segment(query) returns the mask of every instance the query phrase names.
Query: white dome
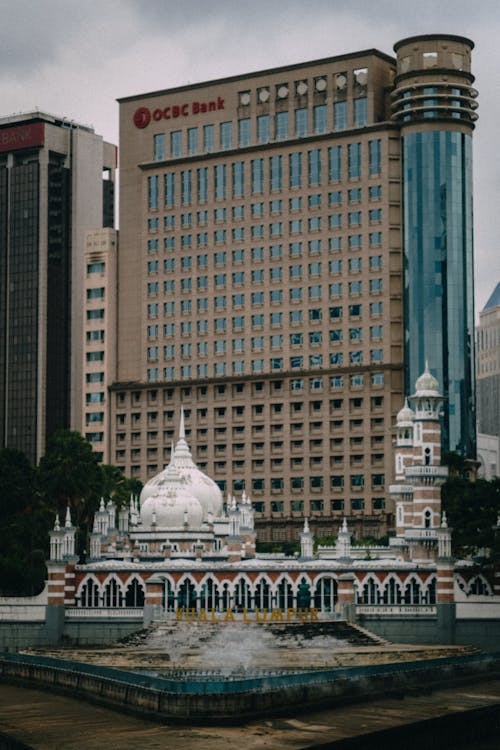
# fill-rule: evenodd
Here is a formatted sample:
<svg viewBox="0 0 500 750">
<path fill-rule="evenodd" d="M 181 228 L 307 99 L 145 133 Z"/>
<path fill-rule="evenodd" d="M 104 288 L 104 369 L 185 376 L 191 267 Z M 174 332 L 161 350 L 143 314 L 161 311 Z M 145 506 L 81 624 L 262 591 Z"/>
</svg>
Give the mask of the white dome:
<svg viewBox="0 0 500 750">
<path fill-rule="evenodd" d="M 182 479 L 182 484 L 185 490 L 189 495 L 197 500 L 202 510 L 202 521 L 208 520 L 209 514 L 214 518 L 221 517 L 223 512 L 223 499 L 221 491 L 215 482 L 197 468 L 193 460 L 184 436 L 184 421 L 181 413 L 180 436 L 172 455 L 171 460 L 164 470 L 144 485 L 140 498 L 141 504 L 141 518 L 142 516 L 142 509 L 150 498 L 159 493 L 162 497 L 167 495 L 172 483 L 177 484 L 178 478 Z"/>
<path fill-rule="evenodd" d="M 397 415 L 397 425 L 403 427 L 412 425 L 414 420 L 415 415 L 412 409 L 409 407 L 407 399 L 405 398 L 404 405 Z"/>
<path fill-rule="evenodd" d="M 158 529 L 183 529 L 186 522 L 191 529 L 200 529 L 203 519 L 203 509 L 198 500 L 179 482 L 177 487 L 173 485 L 165 491 L 158 491 L 146 500 L 140 511 L 142 526 L 151 527 L 155 522 Z"/>
<path fill-rule="evenodd" d="M 418 378 L 415 384 L 415 396 L 422 396 L 439 397 L 439 385 L 437 379 L 430 373 L 427 362 L 424 373 Z"/>
</svg>

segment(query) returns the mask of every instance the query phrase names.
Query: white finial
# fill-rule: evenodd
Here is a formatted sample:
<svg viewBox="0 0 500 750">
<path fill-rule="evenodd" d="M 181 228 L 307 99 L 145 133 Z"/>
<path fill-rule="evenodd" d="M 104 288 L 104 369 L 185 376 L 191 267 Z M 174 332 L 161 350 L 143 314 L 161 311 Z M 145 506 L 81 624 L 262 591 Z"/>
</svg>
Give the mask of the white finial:
<svg viewBox="0 0 500 750">
<path fill-rule="evenodd" d="M 101 497 L 99 510 L 100 512 L 104 512 L 105 510 L 104 499 L 105 498 Z"/>
<path fill-rule="evenodd" d="M 55 519 L 54 529 L 55 531 L 59 531 L 60 529 L 60 524 L 59 515 L 57 512 Z"/>
<path fill-rule="evenodd" d="M 69 504 L 67 505 L 65 523 L 65 527 L 70 528 L 72 527 L 72 522 L 70 508 Z"/>
<path fill-rule="evenodd" d="M 441 526 L 443 528 L 448 528 L 447 519 L 446 511 L 443 511 L 442 513 Z"/>
<path fill-rule="evenodd" d="M 309 533 L 310 530 L 309 529 L 308 519 L 306 516 L 304 519 L 304 524 L 303 533 Z"/>
<path fill-rule="evenodd" d="M 179 439 L 185 440 L 185 429 L 184 410 L 182 405 L 181 407 L 180 425 L 179 430 Z"/>
<path fill-rule="evenodd" d="M 348 531 L 346 517 L 344 517 L 342 526 L 341 531 L 345 533 L 349 532 Z"/>
</svg>

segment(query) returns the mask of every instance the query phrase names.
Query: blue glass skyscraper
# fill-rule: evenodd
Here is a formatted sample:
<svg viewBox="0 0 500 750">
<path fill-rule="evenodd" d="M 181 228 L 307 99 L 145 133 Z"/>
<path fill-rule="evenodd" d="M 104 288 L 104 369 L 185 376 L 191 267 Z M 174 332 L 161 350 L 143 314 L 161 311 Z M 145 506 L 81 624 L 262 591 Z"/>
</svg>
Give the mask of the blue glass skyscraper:
<svg viewBox="0 0 500 750">
<path fill-rule="evenodd" d="M 469 40 L 456 36 L 434 35 L 408 38 L 395 45 L 397 56 L 397 74 L 393 96 L 393 117 L 401 126 L 402 151 L 405 351 L 405 381 L 408 394 L 428 359 L 431 370 L 443 387 L 445 398 L 443 418 L 443 448 L 471 457 L 476 455 L 476 419 L 474 371 L 473 238 L 471 135 L 477 115 L 477 91 L 472 88 L 473 78 L 470 72 L 470 55 L 474 44 Z"/>
</svg>

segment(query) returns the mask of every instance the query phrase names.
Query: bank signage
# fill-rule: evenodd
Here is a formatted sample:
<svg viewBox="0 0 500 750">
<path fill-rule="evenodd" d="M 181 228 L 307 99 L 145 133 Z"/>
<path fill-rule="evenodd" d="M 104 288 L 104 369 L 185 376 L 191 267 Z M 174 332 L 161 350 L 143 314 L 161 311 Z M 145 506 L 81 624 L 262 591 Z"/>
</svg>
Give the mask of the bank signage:
<svg viewBox="0 0 500 750">
<path fill-rule="evenodd" d="M 44 123 L 31 123 L 8 128 L 0 129 L 0 152 L 10 151 L 36 147 L 44 145 Z"/>
<path fill-rule="evenodd" d="M 195 101 L 170 105 L 163 108 L 158 107 L 152 110 L 147 107 L 139 107 L 135 112 L 133 116 L 133 120 L 136 127 L 140 129 L 144 129 L 150 124 L 151 120 L 155 121 L 175 119 L 192 115 L 202 114 L 219 111 L 225 109 L 225 100 L 219 96 L 216 99 L 207 101 Z"/>
</svg>

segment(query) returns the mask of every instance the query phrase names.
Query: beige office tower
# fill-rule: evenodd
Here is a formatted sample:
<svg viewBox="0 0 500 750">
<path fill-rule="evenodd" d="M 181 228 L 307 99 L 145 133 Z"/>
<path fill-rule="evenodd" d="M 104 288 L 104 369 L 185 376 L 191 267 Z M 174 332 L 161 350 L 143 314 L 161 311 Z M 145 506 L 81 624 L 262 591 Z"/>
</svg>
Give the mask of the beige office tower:
<svg viewBox="0 0 500 750">
<path fill-rule="evenodd" d="M 197 464 L 231 494 L 246 490 L 253 502 L 261 541 L 296 540 L 306 515 L 316 536 L 330 535 L 345 515 L 356 534 L 384 534 L 393 509 L 386 504 L 392 473 L 392 429 L 403 400 L 403 331 L 401 113 L 391 107 L 391 91 L 403 92 L 406 73 L 391 56 L 372 50 L 120 99 L 120 231 L 117 381 L 111 387 L 112 434 L 110 460 L 143 481 L 157 473 L 168 460 L 183 405 L 187 435 Z M 412 65 L 422 65 L 427 50 L 450 46 L 470 51 L 470 42 L 453 37 L 426 37 L 413 40 Z M 434 78 L 443 74 L 436 54 Z"/>
<path fill-rule="evenodd" d="M 109 452 L 110 418 L 109 397 L 106 385 L 116 380 L 116 289 L 118 232 L 108 227 L 87 232 L 84 270 L 83 307 L 84 314 L 82 408 L 82 431 L 102 463 L 111 463 Z"/>
</svg>

